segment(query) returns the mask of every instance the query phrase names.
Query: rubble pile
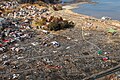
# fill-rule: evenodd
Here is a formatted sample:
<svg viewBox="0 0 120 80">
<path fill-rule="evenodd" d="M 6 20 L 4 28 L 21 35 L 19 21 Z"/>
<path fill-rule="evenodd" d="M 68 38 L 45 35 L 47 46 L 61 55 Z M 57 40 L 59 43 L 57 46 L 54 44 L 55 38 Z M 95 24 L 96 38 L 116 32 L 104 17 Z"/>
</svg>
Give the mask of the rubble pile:
<svg viewBox="0 0 120 80">
<path fill-rule="evenodd" d="M 16 11 L 16 10 L 2 16 L 2 17 L 6 15 L 7 17 L 13 17 L 13 18 L 23 18 L 23 19 L 26 19 L 26 18 L 32 18 L 32 19 L 35 19 L 35 18 L 41 18 L 41 15 L 43 16 L 42 14 L 45 13 L 44 15 L 47 15 L 48 13 L 47 13 L 48 10 L 47 8 L 39 8 L 35 6 L 25 6 L 25 7 L 22 7 Z M 46 13 L 45 13 L 46 12 Z"/>
<path fill-rule="evenodd" d="M 113 29 L 109 29 L 108 32 L 116 34 L 108 37 L 105 33 L 104 31 L 97 31 L 98 28 L 94 24 L 95 18 L 93 22 L 89 21 L 88 22 L 75 15 L 75 16 L 71 18 L 71 14 L 65 14 L 61 13 L 64 15 L 67 15 L 67 18 L 73 19 L 78 23 L 84 22 L 82 25 L 80 24 L 75 25 L 80 27 L 73 27 L 75 26 L 74 22 L 67 20 L 63 19 L 62 17 L 58 17 L 50 16 L 47 8 L 39 8 L 34 5 L 28 5 L 30 6 L 25 6 L 16 11 L 13 10 L 13 12 L 6 15 L 2 15 L 2 18 L 0 18 L 0 80 L 82 80 L 87 77 L 100 72 L 104 71 L 117 65 L 120 63 L 120 53 L 119 55 L 120 49 L 119 42 L 115 43 L 107 43 L 108 40 L 114 38 L 118 37 L 117 38 L 119 41 L 119 35 L 117 31 Z M 99 46 L 102 49 L 98 49 L 95 45 Z M 85 27 L 83 28 L 85 29 L 81 30 L 81 26 Z M 95 30 L 91 30 L 94 25 Z M 6 8 L 7 4 L 9 3 L 4 3 Z M 53 32 L 56 31 L 58 32 Z M 84 34 L 84 39 L 83 37 Z M 93 43 L 95 44 L 90 44 Z"/>
<path fill-rule="evenodd" d="M 3 1 L 5 2 L 0 3 L 0 8 L 3 9 L 14 9 L 18 7 L 19 5 L 20 4 L 16 1 L 11 1 L 13 2 L 7 1 Z"/>
<path fill-rule="evenodd" d="M 92 54 L 95 52 L 87 49 L 91 47 L 91 46 L 83 41 L 84 40 L 78 40 L 82 38 L 80 38 L 75 35 L 79 35 L 79 29 L 75 28 L 75 34 L 74 31 L 66 32 L 65 33 L 67 34 L 59 35 L 53 34 L 51 33 L 47 34 L 43 33 L 45 32 L 39 31 L 39 35 L 37 31 L 30 33 L 27 29 L 23 29 L 23 30 L 27 30 L 27 34 L 32 34 L 32 37 L 28 38 L 29 37 L 23 38 L 26 40 L 14 42 L 16 43 L 11 43 L 11 46 L 7 47 L 10 48 L 8 51 L 1 53 L 0 58 L 1 58 L 0 65 L 0 74 L 3 76 L 0 76 L 0 80 L 4 79 L 8 80 L 10 79 L 14 80 L 15 79 L 24 79 L 22 80 L 28 79 L 26 80 L 33 79 L 37 80 L 43 79 L 47 80 L 58 79 L 73 79 L 77 80 L 78 79 L 82 79 L 96 73 L 100 72 L 101 70 L 105 70 L 117 65 L 118 64 L 117 59 L 109 57 L 111 54 L 111 53 L 103 51 L 99 53 L 102 53 L 98 55 L 96 54 Z M 74 32 L 74 36 L 72 37 L 69 36 L 73 34 Z M 66 35 L 68 36 L 63 36 Z M 99 67 L 99 71 L 98 69 Z"/>
<path fill-rule="evenodd" d="M 27 24 L 26 22 L 27 26 L 23 24 L 25 24 L 25 22 L 22 22 L 21 24 L 20 20 L 9 19 L 8 17 L 8 19 L 4 19 L 1 23 L 1 26 L 0 30 L 1 28 L 0 37 L 0 52 L 4 52 L 9 49 L 10 49 L 11 46 L 11 49 L 13 49 L 13 44 L 17 43 L 15 42 L 20 42 L 25 40 L 26 39 L 32 38 L 31 37 L 30 33 L 28 33 L 31 28 L 32 30 L 31 26 L 29 26 L 28 22 Z M 8 47 L 9 45 L 10 47 Z"/>
</svg>

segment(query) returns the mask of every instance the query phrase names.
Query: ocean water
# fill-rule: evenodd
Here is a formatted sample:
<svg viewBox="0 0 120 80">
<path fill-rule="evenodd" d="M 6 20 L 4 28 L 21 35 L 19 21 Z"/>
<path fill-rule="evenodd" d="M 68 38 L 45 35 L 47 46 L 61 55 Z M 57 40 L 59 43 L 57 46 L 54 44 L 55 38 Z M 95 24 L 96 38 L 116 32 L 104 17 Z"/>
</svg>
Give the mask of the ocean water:
<svg viewBox="0 0 120 80">
<path fill-rule="evenodd" d="M 116 20 L 120 20 L 120 0 L 91 0 L 94 2 L 98 2 L 95 4 L 83 4 L 78 6 L 78 8 L 72 10 L 74 11 L 74 12 L 83 14 L 91 16 L 98 18 L 102 18 L 100 17 L 105 16 L 111 17 L 111 18 Z"/>
<path fill-rule="evenodd" d="M 70 2 L 75 0 L 62 0 L 62 2 Z"/>
</svg>

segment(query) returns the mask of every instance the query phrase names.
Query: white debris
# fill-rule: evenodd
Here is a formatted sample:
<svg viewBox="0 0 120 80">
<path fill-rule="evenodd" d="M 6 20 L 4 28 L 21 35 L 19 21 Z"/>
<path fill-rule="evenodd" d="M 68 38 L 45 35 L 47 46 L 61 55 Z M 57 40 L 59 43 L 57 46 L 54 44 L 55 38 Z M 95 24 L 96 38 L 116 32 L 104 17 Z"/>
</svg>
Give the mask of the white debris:
<svg viewBox="0 0 120 80">
<path fill-rule="evenodd" d="M 30 43 L 34 46 L 38 45 L 38 42 L 37 42 Z"/>
<path fill-rule="evenodd" d="M 13 74 L 12 77 L 14 79 L 18 78 L 20 74 Z"/>
<path fill-rule="evenodd" d="M 42 30 L 42 32 L 46 33 L 44 34 L 48 34 L 50 33 L 46 30 Z"/>
<path fill-rule="evenodd" d="M 16 47 L 20 45 L 16 43 L 15 45 Z"/>
<path fill-rule="evenodd" d="M 72 38 L 68 37 L 66 38 L 69 40 Z"/>
<path fill-rule="evenodd" d="M 78 39 L 73 40 L 76 42 L 78 42 Z"/>
<path fill-rule="evenodd" d="M 69 46 L 67 47 L 66 48 L 66 49 L 70 49 L 70 46 Z"/>
<path fill-rule="evenodd" d="M 4 59 L 8 57 L 9 56 L 5 55 L 2 57 Z"/>
<path fill-rule="evenodd" d="M 90 36 L 92 34 L 88 33 L 84 33 L 85 36 Z"/>
<path fill-rule="evenodd" d="M 17 59 L 23 59 L 25 57 L 17 57 Z"/>
<path fill-rule="evenodd" d="M 104 52 L 104 54 L 107 54 L 107 52 Z"/>
<path fill-rule="evenodd" d="M 111 18 L 109 17 L 104 16 L 100 19 L 103 20 L 111 20 Z"/>
<path fill-rule="evenodd" d="M 59 47 L 60 45 L 57 41 L 53 41 L 51 42 L 54 46 Z"/>
<path fill-rule="evenodd" d="M 0 51 L 4 52 L 2 51 L 5 49 L 1 48 L 0 48 Z"/>
<path fill-rule="evenodd" d="M 52 63 L 54 61 L 49 60 L 51 59 L 45 58 L 42 60 L 48 63 Z"/>
<path fill-rule="evenodd" d="M 57 53 L 57 51 L 53 51 L 53 53 Z"/>
</svg>

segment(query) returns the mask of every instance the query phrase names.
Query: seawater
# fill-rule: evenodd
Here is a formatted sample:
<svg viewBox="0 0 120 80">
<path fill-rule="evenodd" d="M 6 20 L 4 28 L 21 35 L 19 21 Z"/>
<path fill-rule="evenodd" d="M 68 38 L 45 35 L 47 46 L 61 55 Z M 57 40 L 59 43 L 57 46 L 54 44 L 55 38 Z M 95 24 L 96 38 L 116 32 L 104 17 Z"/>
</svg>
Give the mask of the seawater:
<svg viewBox="0 0 120 80">
<path fill-rule="evenodd" d="M 81 4 L 77 7 L 79 8 L 73 9 L 74 12 L 87 15 L 92 16 L 97 18 L 101 18 L 102 16 L 106 16 L 111 17 L 111 18 L 116 20 L 120 20 L 120 0 L 92 0 L 92 1 L 97 3 L 95 4 Z"/>
</svg>

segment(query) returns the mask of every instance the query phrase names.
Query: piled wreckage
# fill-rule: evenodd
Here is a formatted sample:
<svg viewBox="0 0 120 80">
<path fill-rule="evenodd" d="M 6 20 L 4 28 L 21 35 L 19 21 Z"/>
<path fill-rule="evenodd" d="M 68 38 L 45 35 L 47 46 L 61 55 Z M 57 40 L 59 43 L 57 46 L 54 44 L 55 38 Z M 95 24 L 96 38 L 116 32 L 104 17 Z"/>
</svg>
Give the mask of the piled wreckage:
<svg viewBox="0 0 120 80">
<path fill-rule="evenodd" d="M 8 19 L 3 19 L 0 23 L 1 23 L 0 26 L 1 24 L 0 28 L 1 26 L 0 31 L 1 31 L 0 34 L 0 50 L 1 54 L 2 52 L 6 52 L 9 48 L 10 50 L 10 48 L 7 47 L 11 47 L 12 50 L 13 49 L 13 45 L 10 45 L 20 41 L 22 41 L 28 38 L 28 39 L 32 37 L 31 36 L 28 32 L 30 32 L 26 30 L 32 29 L 30 25 L 29 24 L 29 23 L 22 22 L 21 24 L 21 20 L 12 19 L 6 18 Z"/>
<path fill-rule="evenodd" d="M 86 31 L 85 32 L 85 37 L 90 40 L 91 40 L 97 44 L 97 45 L 104 46 L 104 50 L 99 50 L 90 44 L 86 43 L 81 35 L 81 30 L 75 27 L 76 28 L 64 30 L 61 34 L 55 34 L 50 31 L 57 31 L 63 29 L 70 28 L 74 27 L 75 24 L 71 21 L 65 20 L 61 17 L 57 17 L 51 16 L 49 14 L 49 10 L 46 8 L 38 8 L 37 6 L 33 5 L 26 5 L 28 6 L 21 7 L 17 10 L 14 10 L 8 14 L 1 14 L 2 18 L 0 18 L 0 80 L 31 80 L 55 80 L 53 79 L 60 80 L 80 80 L 84 79 L 84 78 L 97 73 L 115 66 L 119 64 L 119 57 L 120 55 L 118 54 L 119 50 L 115 53 L 111 51 L 107 50 L 111 48 L 112 44 L 108 44 L 102 43 L 101 37 L 104 37 L 106 41 L 107 40 L 107 38 L 100 34 L 104 34 L 101 32 L 96 32 L 90 33 Z M 91 29 L 91 28 L 93 24 L 91 23 L 86 23 L 84 26 Z M 112 33 L 116 32 L 115 30 L 111 29 L 107 32 L 112 32 Z M 119 45 L 117 48 L 112 48 L 115 49 L 119 49 Z M 118 58 L 117 59 L 115 54 L 117 54 Z M 100 33 L 97 36 L 96 33 Z M 98 54 L 96 54 L 96 51 L 98 51 Z M 90 39 L 92 37 L 95 39 Z M 49 32 L 46 31 L 48 30 Z M 101 41 L 99 42 L 100 39 Z"/>
<path fill-rule="evenodd" d="M 5 1 L 2 3 L 0 3 L 0 8 L 3 9 L 14 9 L 18 7 L 19 5 L 20 4 L 16 1 L 9 2 Z"/>
</svg>

